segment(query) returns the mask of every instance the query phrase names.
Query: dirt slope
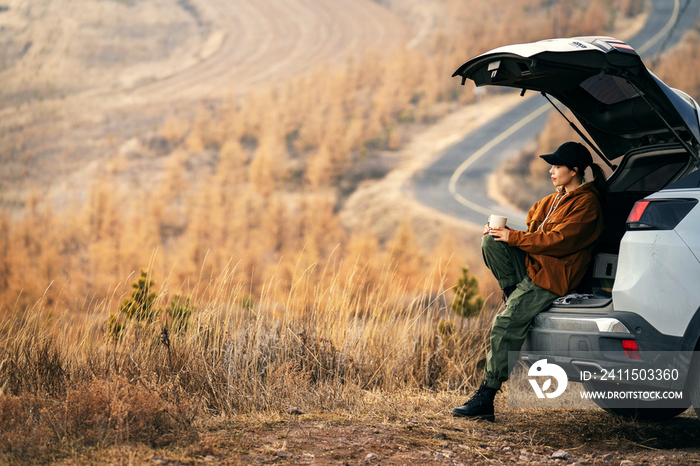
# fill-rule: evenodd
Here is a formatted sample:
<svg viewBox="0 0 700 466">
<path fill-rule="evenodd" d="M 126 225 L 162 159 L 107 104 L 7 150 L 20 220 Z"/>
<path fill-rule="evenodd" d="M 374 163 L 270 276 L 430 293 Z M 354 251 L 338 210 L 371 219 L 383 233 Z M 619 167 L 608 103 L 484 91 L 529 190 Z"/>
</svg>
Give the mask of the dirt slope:
<svg viewBox="0 0 700 466">
<path fill-rule="evenodd" d="M 113 154 L 125 140 L 156 127 L 166 114 L 194 112 L 201 101 L 216 102 L 230 95 L 265 84 L 277 82 L 323 64 L 333 65 L 344 61 L 349 54 L 364 52 L 368 47 L 385 50 L 408 41 L 410 31 L 401 19 L 372 0 L 256 0 L 87 0 L 75 3 L 69 0 L 11 0 L 0 5 L 0 157 L 0 205 L 11 206 L 22 203 L 27 185 L 37 182 L 46 187 L 85 166 Z"/>
</svg>

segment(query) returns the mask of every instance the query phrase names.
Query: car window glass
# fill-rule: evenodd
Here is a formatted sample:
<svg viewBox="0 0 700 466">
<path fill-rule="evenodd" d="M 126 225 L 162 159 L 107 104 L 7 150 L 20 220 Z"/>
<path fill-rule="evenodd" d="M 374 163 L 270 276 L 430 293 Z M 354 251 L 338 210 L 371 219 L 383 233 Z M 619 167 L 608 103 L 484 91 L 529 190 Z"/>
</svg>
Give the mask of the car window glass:
<svg viewBox="0 0 700 466">
<path fill-rule="evenodd" d="M 680 162 L 663 166 L 646 175 L 628 187 L 626 191 L 631 192 L 654 192 L 660 190 L 669 183 L 680 170 L 685 166 L 685 162 Z"/>
<path fill-rule="evenodd" d="M 632 85 L 625 80 L 616 76 L 604 75 L 595 75 L 583 81 L 580 86 L 598 101 L 604 104 L 610 105 L 627 100 L 631 99 L 639 95 Z"/>
</svg>

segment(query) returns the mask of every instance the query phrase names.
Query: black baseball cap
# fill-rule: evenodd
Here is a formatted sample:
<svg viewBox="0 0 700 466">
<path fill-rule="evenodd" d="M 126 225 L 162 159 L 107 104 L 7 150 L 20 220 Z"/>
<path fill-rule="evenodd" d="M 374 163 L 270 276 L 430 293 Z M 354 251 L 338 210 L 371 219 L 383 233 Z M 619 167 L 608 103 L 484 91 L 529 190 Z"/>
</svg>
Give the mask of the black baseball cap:
<svg viewBox="0 0 700 466">
<path fill-rule="evenodd" d="M 557 148 L 557 149 L 553 154 L 540 155 L 541 158 L 551 165 L 559 165 L 571 167 L 576 167 L 581 171 L 582 171 L 593 163 L 593 160 L 589 150 L 583 145 L 577 142 L 566 142 Z"/>
</svg>

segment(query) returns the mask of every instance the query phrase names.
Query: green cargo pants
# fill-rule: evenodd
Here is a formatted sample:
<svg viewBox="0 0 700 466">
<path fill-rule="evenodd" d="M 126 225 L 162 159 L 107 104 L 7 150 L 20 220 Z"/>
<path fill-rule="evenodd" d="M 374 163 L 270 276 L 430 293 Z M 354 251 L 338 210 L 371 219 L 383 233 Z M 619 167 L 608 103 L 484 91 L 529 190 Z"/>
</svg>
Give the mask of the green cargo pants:
<svg viewBox="0 0 700 466">
<path fill-rule="evenodd" d="M 487 356 L 485 371 L 485 381 L 488 386 L 495 389 L 499 389 L 502 383 L 508 379 L 508 351 L 520 351 L 531 322 L 537 314 L 548 308 L 558 296 L 534 284 L 528 276 L 525 263 L 526 253 L 518 248 L 508 246 L 506 242 L 498 242 L 488 235 L 484 235 L 482 239 L 482 252 L 486 265 L 494 275 L 502 289 L 516 284 L 516 288 L 508 298 L 505 310 L 498 314 L 493 322 L 490 337 L 490 350 Z"/>
</svg>

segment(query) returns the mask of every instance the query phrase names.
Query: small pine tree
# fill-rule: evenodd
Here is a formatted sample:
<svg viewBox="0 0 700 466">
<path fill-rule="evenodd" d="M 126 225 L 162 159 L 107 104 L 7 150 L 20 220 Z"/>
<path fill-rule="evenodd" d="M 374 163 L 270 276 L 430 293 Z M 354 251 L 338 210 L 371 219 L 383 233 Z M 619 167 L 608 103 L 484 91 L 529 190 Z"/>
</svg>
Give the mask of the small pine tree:
<svg viewBox="0 0 700 466">
<path fill-rule="evenodd" d="M 474 276 L 469 274 L 469 268 L 466 266 L 462 266 L 462 274 L 459 278 L 455 288 L 455 296 L 450 308 L 454 313 L 463 317 L 470 317 L 478 315 L 482 308 L 484 303 L 484 299 L 478 296 L 478 280 Z"/>
<path fill-rule="evenodd" d="M 132 285 L 133 289 L 129 297 L 124 299 L 118 307 L 118 314 L 111 314 L 106 324 L 106 332 L 108 336 L 116 340 L 121 339 L 129 321 L 131 321 L 141 329 L 153 325 L 164 310 L 169 318 L 170 327 L 164 327 L 161 336 L 161 342 L 165 343 L 164 338 L 169 346 L 169 333 L 183 333 L 187 330 L 191 316 L 196 307 L 191 304 L 191 297 L 176 294 L 165 309 L 155 306 L 157 294 L 151 291 L 156 282 L 148 277 L 147 270 L 140 270 L 140 277 Z"/>
<path fill-rule="evenodd" d="M 183 297 L 177 293 L 170 302 L 166 309 L 166 313 L 170 319 L 171 323 L 171 331 L 174 333 L 182 333 L 186 332 L 189 324 L 189 320 L 195 307 L 191 305 L 191 299 L 188 295 Z"/>
<path fill-rule="evenodd" d="M 117 314 L 111 313 L 107 322 L 107 330 L 106 332 L 109 337 L 115 340 L 121 340 L 122 336 L 125 329 L 125 323 L 121 320 Z"/>
<path fill-rule="evenodd" d="M 148 278 L 147 270 L 140 270 L 140 276 L 132 285 L 133 290 L 128 298 L 125 298 L 118 308 L 126 317 L 141 324 L 150 324 L 154 322 L 160 313 L 160 309 L 156 308 L 155 305 L 157 294 L 150 289 L 156 284 L 154 280 Z"/>
</svg>

